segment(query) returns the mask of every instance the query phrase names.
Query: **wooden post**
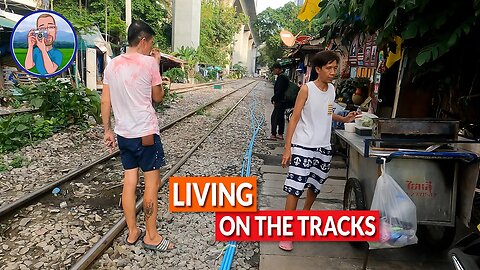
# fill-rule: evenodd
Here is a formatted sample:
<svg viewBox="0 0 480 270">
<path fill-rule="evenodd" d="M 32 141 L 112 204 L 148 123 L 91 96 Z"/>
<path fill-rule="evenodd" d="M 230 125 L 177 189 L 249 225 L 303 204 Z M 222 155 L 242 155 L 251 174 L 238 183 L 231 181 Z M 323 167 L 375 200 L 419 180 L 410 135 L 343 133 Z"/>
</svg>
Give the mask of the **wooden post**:
<svg viewBox="0 0 480 270">
<path fill-rule="evenodd" d="M 401 86 L 404 72 L 406 66 L 406 62 L 407 60 L 405 56 L 405 49 L 403 49 L 401 55 L 400 64 L 399 68 L 397 81 L 396 86 L 396 90 L 393 108 L 391 118 L 396 118 L 396 117 L 400 95 Z"/>
</svg>

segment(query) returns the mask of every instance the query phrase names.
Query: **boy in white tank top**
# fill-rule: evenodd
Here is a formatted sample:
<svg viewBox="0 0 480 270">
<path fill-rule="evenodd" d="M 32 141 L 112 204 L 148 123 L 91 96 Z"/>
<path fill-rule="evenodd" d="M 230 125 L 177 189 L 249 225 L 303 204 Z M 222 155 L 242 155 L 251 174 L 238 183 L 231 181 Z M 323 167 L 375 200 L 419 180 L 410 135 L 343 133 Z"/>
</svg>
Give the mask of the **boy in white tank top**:
<svg viewBox="0 0 480 270">
<path fill-rule="evenodd" d="M 282 161 L 283 168 L 289 165 L 287 178 L 284 185 L 284 189 L 288 194 L 284 210 L 296 210 L 298 201 L 304 190 L 307 189 L 307 195 L 303 210 L 310 210 L 323 184 L 328 176 L 332 154 L 330 141 L 332 121 L 345 122 L 352 122 L 358 113 L 352 112 L 345 117 L 333 114 L 333 105 L 335 97 L 335 89 L 331 83 L 336 75 L 339 61 L 338 55 L 332 51 L 323 51 L 316 54 L 311 61 L 318 75 L 317 79 L 302 86 L 298 94 L 292 116 L 288 125 Z M 284 250 L 289 251 L 293 249 L 293 243 L 289 241 L 281 241 L 278 246 Z"/>
</svg>

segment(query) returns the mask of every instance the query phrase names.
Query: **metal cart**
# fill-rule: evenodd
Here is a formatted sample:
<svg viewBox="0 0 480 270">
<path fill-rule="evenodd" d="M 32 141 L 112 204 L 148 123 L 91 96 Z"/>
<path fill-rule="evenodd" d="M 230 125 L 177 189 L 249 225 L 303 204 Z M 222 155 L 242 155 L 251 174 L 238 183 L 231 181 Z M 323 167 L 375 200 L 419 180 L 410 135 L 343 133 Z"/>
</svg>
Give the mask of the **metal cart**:
<svg viewBox="0 0 480 270">
<path fill-rule="evenodd" d="M 371 144 L 375 142 L 388 141 L 388 139 L 376 139 L 366 136 L 360 136 L 355 133 L 350 133 L 343 130 L 335 130 L 336 135 L 347 144 L 347 182 L 345 187 L 343 204 L 345 210 L 359 210 L 370 209 L 377 179 L 380 175 L 380 166 L 383 162 L 382 157 L 387 160 L 386 170 L 412 199 L 417 209 L 417 219 L 419 226 L 417 234 L 421 242 L 425 243 L 434 248 L 443 249 L 450 245 L 455 235 L 455 223 L 457 215 L 467 226 L 470 220 L 473 200 L 479 172 L 479 155 L 465 150 L 456 150 L 432 152 L 422 151 L 404 151 L 372 150 Z M 450 139 L 449 143 L 460 143 Z M 472 143 L 463 141 L 461 143 Z"/>
</svg>

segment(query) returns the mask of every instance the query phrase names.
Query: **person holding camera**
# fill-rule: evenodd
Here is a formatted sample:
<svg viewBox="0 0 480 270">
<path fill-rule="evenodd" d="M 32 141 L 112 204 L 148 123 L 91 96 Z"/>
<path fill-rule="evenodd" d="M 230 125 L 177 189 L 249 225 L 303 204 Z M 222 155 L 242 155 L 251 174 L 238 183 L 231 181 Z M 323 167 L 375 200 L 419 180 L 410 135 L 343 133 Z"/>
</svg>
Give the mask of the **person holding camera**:
<svg viewBox="0 0 480 270">
<path fill-rule="evenodd" d="M 122 196 L 122 205 L 128 229 L 128 233 L 125 242 L 129 245 L 133 245 L 143 238 L 142 244 L 145 249 L 157 251 L 165 251 L 173 249 L 174 245 L 159 234 L 156 226 L 158 207 L 158 192 L 160 185 L 160 167 L 165 165 L 164 152 L 160 137 L 158 120 L 152 102 L 161 102 L 164 95 L 159 67 L 161 55 L 159 50 L 152 50 L 155 31 L 143 21 L 134 21 L 128 28 L 128 41 L 129 47 L 125 53 L 114 58 L 107 66 L 105 70 L 101 103 L 101 110 L 104 129 L 104 144 L 112 150 L 115 146 L 115 132 L 116 134 L 122 163 L 124 170 L 124 182 Z M 146 228 L 146 232 L 137 225 L 135 205 L 139 169 L 143 170 L 145 187 L 143 206 Z M 110 125 L 110 119 L 111 107 L 115 118 L 115 128 L 112 132 Z"/>
<path fill-rule="evenodd" d="M 28 71 L 35 66 L 39 74 L 44 75 L 55 73 L 62 63 L 63 57 L 62 53 L 53 46 L 56 39 L 57 29 L 56 23 L 54 17 L 49 14 L 42 14 L 37 19 L 35 30 L 30 30 L 28 34 L 28 47 L 25 62 L 25 67 Z"/>
</svg>

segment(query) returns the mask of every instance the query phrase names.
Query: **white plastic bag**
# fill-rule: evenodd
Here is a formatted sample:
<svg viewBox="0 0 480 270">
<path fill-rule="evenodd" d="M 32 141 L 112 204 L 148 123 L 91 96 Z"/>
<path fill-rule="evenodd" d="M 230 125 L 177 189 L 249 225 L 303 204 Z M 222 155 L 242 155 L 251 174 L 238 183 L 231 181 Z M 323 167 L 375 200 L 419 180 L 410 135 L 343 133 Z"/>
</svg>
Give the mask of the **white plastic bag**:
<svg viewBox="0 0 480 270">
<path fill-rule="evenodd" d="M 376 185 L 372 203 L 371 210 L 380 210 L 380 242 L 369 242 L 370 249 L 392 248 L 396 248 L 418 243 L 416 235 L 417 226 L 416 207 L 414 203 L 392 177 L 385 172 L 385 164 L 382 165 L 382 174 L 378 179 Z"/>
</svg>

